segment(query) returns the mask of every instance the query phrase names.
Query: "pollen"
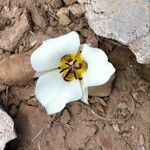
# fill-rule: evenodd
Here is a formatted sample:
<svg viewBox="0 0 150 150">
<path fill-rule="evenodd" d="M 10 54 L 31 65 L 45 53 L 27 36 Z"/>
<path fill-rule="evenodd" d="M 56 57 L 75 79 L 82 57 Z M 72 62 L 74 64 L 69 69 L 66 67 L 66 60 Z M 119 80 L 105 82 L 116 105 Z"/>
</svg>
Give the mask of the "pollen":
<svg viewBox="0 0 150 150">
<path fill-rule="evenodd" d="M 76 79 L 77 81 L 77 79 L 82 80 L 83 78 L 84 73 L 87 71 L 88 65 L 87 63 L 82 56 L 82 52 L 81 50 L 77 50 L 79 51 L 75 54 L 68 54 L 62 57 L 60 61 L 60 65 L 59 70 L 60 68 L 60 72 L 62 75 L 64 80 L 67 81 L 71 81 Z"/>
</svg>

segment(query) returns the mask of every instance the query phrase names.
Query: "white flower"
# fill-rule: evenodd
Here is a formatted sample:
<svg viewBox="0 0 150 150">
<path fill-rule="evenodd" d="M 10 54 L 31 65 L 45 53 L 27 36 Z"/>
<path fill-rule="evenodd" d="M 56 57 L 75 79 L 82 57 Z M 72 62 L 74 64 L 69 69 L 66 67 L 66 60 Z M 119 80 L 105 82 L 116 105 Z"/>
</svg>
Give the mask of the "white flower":
<svg viewBox="0 0 150 150">
<path fill-rule="evenodd" d="M 67 103 L 81 99 L 83 102 L 88 103 L 88 91 L 87 87 L 92 86 L 96 86 L 101 85 L 107 82 L 115 71 L 115 70 L 111 63 L 109 63 L 106 54 L 100 49 L 91 47 L 86 44 L 80 46 L 80 42 L 79 35 L 74 31 L 65 35 L 55 38 L 44 41 L 42 45 L 32 54 L 31 58 L 31 62 L 33 69 L 38 73 L 36 74 L 39 78 L 35 90 L 35 94 L 37 98 L 40 102 L 46 109 L 48 114 L 52 114 L 56 113 L 60 111 L 65 107 Z"/>
</svg>

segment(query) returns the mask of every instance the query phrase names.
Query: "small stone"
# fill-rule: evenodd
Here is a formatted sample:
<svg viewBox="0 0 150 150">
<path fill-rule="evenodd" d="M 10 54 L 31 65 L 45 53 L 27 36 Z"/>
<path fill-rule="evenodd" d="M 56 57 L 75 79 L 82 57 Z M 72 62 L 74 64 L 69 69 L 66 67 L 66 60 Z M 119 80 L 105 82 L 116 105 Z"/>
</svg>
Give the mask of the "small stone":
<svg viewBox="0 0 150 150">
<path fill-rule="evenodd" d="M 123 102 L 118 104 L 118 108 L 122 109 L 126 109 L 128 107 L 126 103 Z"/>
<path fill-rule="evenodd" d="M 92 31 L 88 29 L 83 29 L 82 28 L 81 33 L 82 36 L 87 38 L 91 33 L 92 35 Z"/>
<path fill-rule="evenodd" d="M 63 0 L 66 5 L 70 5 L 76 2 L 78 0 Z"/>
<path fill-rule="evenodd" d="M 32 19 L 35 24 L 36 25 L 42 28 L 46 27 L 47 26 L 47 22 L 45 18 L 46 14 L 42 11 L 39 9 L 37 9 L 39 8 L 34 6 L 34 7 L 29 6 L 31 7 L 28 8 L 31 13 L 31 15 Z"/>
<path fill-rule="evenodd" d="M 0 110 L 0 150 L 3 150 L 7 142 L 8 142 L 16 138 L 16 134 L 14 128 L 14 123 L 13 121 L 8 114 L 1 109 Z"/>
<path fill-rule="evenodd" d="M 51 0 L 51 5 L 55 8 L 60 8 L 62 5 L 62 1 L 60 0 Z"/>
<path fill-rule="evenodd" d="M 3 30 L 0 34 L 0 36 L 3 38 L 0 38 L 0 48 L 1 48 L 8 51 L 15 51 L 14 47 L 15 49 L 15 47 L 18 43 L 22 37 L 24 33 L 28 30 L 29 30 L 29 24 L 27 16 L 27 10 L 23 10 L 25 11 L 18 17 L 20 18 L 17 18 L 15 24 L 12 26 L 5 29 L 7 30 Z M 11 34 L 12 33 L 14 34 Z"/>
<path fill-rule="evenodd" d="M 102 103 L 100 104 L 106 107 L 107 107 L 107 103 L 101 98 L 99 97 L 93 97 L 92 100 L 96 101 L 100 103 Z"/>
<path fill-rule="evenodd" d="M 62 25 L 66 26 L 70 24 L 71 22 L 70 18 L 68 17 L 69 13 L 68 8 L 62 7 L 64 8 L 59 9 L 57 13 L 57 15 L 59 18 L 59 23 Z"/>
<path fill-rule="evenodd" d="M 115 78 L 115 74 L 113 75 L 112 76 L 108 82 L 103 85 L 99 86 L 91 87 L 89 87 L 89 95 L 91 96 L 95 96 L 106 97 L 110 95 L 112 90 L 112 85 L 113 81 Z"/>
<path fill-rule="evenodd" d="M 113 127 L 115 131 L 119 132 L 120 130 L 118 124 L 114 124 Z"/>
<path fill-rule="evenodd" d="M 19 52 L 22 52 L 24 48 L 22 45 L 20 46 L 19 47 Z"/>
<path fill-rule="evenodd" d="M 16 129 L 18 132 L 18 134 L 21 134 L 21 138 L 23 142 L 19 143 L 21 144 L 28 143 L 30 140 L 31 142 L 33 138 L 36 137 L 39 132 L 42 128 L 46 126 L 46 123 L 48 121 L 47 116 L 46 114 L 41 114 L 41 112 L 35 107 L 30 106 L 22 103 L 19 108 L 17 115 L 15 118 L 16 125 Z M 46 122 L 44 122 L 45 120 Z"/>
<path fill-rule="evenodd" d="M 83 15 L 83 11 L 80 4 L 72 4 L 74 5 L 70 5 L 68 8 L 71 13 L 76 17 L 81 17 Z"/>
<path fill-rule="evenodd" d="M 35 97 L 30 99 L 27 101 L 27 103 L 28 105 L 36 107 L 38 106 L 38 102 L 36 98 Z"/>
<path fill-rule="evenodd" d="M 82 17 L 79 22 L 77 27 L 76 25 L 74 29 L 76 31 L 82 32 L 80 31 L 84 28 L 88 28 L 88 24 L 85 19 L 86 18 Z"/>
<path fill-rule="evenodd" d="M 48 27 L 45 32 L 46 34 L 50 35 L 54 32 L 52 27 Z"/>
<path fill-rule="evenodd" d="M 132 91 L 132 95 L 135 100 L 140 103 L 142 103 L 146 100 L 146 96 L 145 96 L 144 92 L 143 92 L 140 90 L 134 90 L 136 91 Z"/>
<path fill-rule="evenodd" d="M 93 33 L 91 34 L 89 34 L 86 40 L 87 45 L 88 44 L 91 44 L 91 46 L 96 47 L 98 47 L 98 40 L 95 34 Z"/>
<path fill-rule="evenodd" d="M 68 110 L 65 109 L 62 114 L 61 117 L 61 122 L 67 124 L 70 120 L 71 118 L 69 113 Z"/>
<path fill-rule="evenodd" d="M 104 109 L 102 105 L 99 101 L 99 97 L 93 97 L 93 98 L 89 100 L 90 104 L 90 105 L 93 109 L 94 110 L 99 114 L 100 113 L 105 113 Z"/>
<path fill-rule="evenodd" d="M 133 131 L 135 127 L 133 126 L 131 126 L 131 128 Z"/>
<path fill-rule="evenodd" d="M 143 146 L 145 142 L 144 135 L 142 134 L 140 134 L 139 141 L 140 146 Z"/>
<path fill-rule="evenodd" d="M 15 105 L 12 105 L 10 109 L 9 113 L 11 117 L 15 117 L 18 111 L 18 110 Z"/>
<path fill-rule="evenodd" d="M 59 19 L 59 23 L 64 26 L 66 26 L 70 24 L 71 22 L 71 21 L 67 15 L 63 14 L 61 14 Z"/>
<path fill-rule="evenodd" d="M 63 14 L 69 15 L 69 11 L 67 7 L 63 7 L 59 9 L 56 15 L 59 17 Z"/>
<path fill-rule="evenodd" d="M 138 62 L 144 64 L 148 64 L 149 62 L 148 40 L 149 31 L 148 18 L 149 12 L 148 1 L 135 0 L 131 2 L 131 0 L 127 0 L 123 1 L 117 0 L 114 1 L 110 0 L 88 0 L 90 1 L 84 0 L 78 0 L 79 3 L 83 6 L 85 11 L 85 15 L 88 21 L 89 25 L 92 29 L 97 35 L 118 41 L 124 45 L 128 46 L 133 53 L 134 53 Z"/>
<path fill-rule="evenodd" d="M 37 40 L 34 41 L 30 43 L 30 48 L 34 47 L 38 42 Z"/>
</svg>

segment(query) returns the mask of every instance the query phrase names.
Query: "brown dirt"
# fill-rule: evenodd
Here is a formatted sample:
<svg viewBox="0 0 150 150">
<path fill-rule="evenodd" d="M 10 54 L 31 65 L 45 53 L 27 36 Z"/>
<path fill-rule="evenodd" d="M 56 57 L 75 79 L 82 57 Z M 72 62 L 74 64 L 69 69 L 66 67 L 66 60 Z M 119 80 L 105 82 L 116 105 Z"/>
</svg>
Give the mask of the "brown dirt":
<svg viewBox="0 0 150 150">
<path fill-rule="evenodd" d="M 0 0 L 0 63 L 0 67 L 3 68 L 5 73 L 0 73 L 3 78 L 2 81 L 7 83 L 0 85 L 0 103 L 15 121 L 15 125 L 18 138 L 7 144 L 6 150 L 84 150 L 148 150 L 148 75 L 147 77 L 148 70 L 147 66 L 143 65 L 137 63 L 133 54 L 129 51 L 127 47 L 123 46 L 116 42 L 111 40 L 96 36 L 89 27 L 85 18 L 82 12 L 75 12 L 67 11 L 66 8 L 72 8 L 74 0 L 72 2 L 65 0 L 62 2 L 55 0 L 50 1 L 46 0 L 10 0 L 5 1 Z M 33 72 L 25 65 L 29 65 L 29 62 L 21 63 L 23 59 L 25 61 L 29 59 L 23 58 L 22 60 L 22 56 L 32 52 L 35 48 L 32 42 L 37 41 L 39 45 L 42 40 L 52 37 L 58 36 L 73 30 L 77 31 L 80 34 L 82 43 L 86 42 L 92 44 L 93 46 L 103 48 L 108 55 L 110 60 L 117 69 L 113 86 L 110 81 L 107 87 L 99 89 L 102 94 L 93 97 L 92 90 L 89 98 L 90 102 L 90 106 L 87 106 L 80 102 L 69 103 L 63 111 L 53 116 L 48 116 L 43 108 L 38 102 L 34 95 L 35 82 L 29 74 Z M 99 118 L 95 113 L 101 116 L 114 119 L 112 120 L 104 120 Z M 12 62 L 11 56 L 16 57 L 20 62 L 18 65 L 14 58 Z M 60 11 L 64 11 L 62 16 Z M 59 20 L 58 16 L 63 18 Z M 59 16 L 55 15 L 59 12 Z M 9 73 L 9 69 L 13 74 Z"/>
</svg>

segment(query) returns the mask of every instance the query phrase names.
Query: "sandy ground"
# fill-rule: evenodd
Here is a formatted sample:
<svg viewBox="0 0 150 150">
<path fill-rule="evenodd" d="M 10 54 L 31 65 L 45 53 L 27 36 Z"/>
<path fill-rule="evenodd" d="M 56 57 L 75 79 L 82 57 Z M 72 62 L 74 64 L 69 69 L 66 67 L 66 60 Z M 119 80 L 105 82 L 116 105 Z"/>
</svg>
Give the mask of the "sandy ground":
<svg viewBox="0 0 150 150">
<path fill-rule="evenodd" d="M 67 5 L 63 2 L 62 4 L 59 0 L 48 1 L 50 0 L 20 0 L 4 1 L 0 0 L 0 66 L 2 71 L 8 69 L 7 75 L 0 73 L 0 77 L 4 77 L 3 81 L 0 80 L 0 83 L 4 82 L 8 84 L 0 85 L 0 103 L 3 107 L 12 117 L 14 121 L 18 138 L 6 145 L 6 150 L 148 150 L 148 85 L 147 66 L 136 63 L 135 57 L 128 48 L 114 41 L 96 36 L 92 30 L 90 29 L 82 11 L 72 11 L 71 7 L 75 7 L 76 3 Z M 82 43 L 91 43 L 92 46 L 102 48 L 107 54 L 110 60 L 117 69 L 113 83 L 106 86 L 101 92 L 100 96 L 89 96 L 90 105 L 88 106 L 79 101 L 77 102 L 69 103 L 63 111 L 53 116 L 48 116 L 44 109 L 37 100 L 34 95 L 34 89 L 36 80 L 32 78 L 34 73 L 29 66 L 30 65 L 29 56 L 40 44 L 42 40 L 52 37 L 59 36 L 73 30 L 77 31 L 80 35 Z M 18 77 L 15 73 L 15 71 L 18 66 L 23 70 Z M 35 46 L 33 41 L 38 41 Z M 10 58 L 16 58 L 10 62 Z"/>
</svg>

